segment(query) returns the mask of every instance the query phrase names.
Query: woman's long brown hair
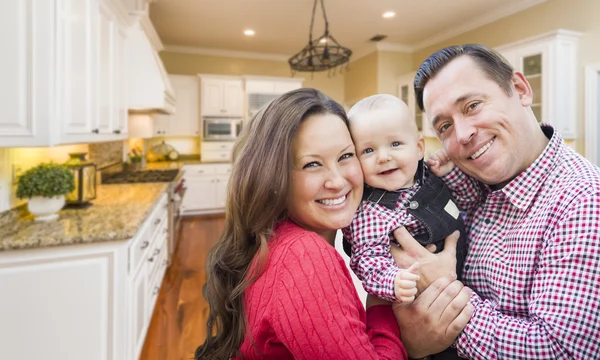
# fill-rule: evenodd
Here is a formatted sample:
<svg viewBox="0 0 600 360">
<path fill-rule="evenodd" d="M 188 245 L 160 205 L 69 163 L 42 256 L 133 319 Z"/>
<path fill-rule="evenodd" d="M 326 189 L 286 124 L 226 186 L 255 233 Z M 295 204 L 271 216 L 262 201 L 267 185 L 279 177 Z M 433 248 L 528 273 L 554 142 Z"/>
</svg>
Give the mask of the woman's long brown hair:
<svg viewBox="0 0 600 360">
<path fill-rule="evenodd" d="M 268 241 L 272 237 L 275 224 L 286 217 L 286 205 L 292 157 L 292 142 L 303 120 L 313 115 L 331 113 L 337 115 L 347 124 L 347 118 L 342 107 L 317 90 L 305 88 L 289 92 L 277 98 L 255 116 L 244 129 L 234 148 L 233 168 L 227 191 L 226 213 L 224 229 L 218 241 L 209 253 L 207 263 L 207 282 L 204 286 L 203 293 L 209 304 L 210 312 L 207 322 L 207 340 L 195 351 L 195 359 L 228 359 L 233 356 L 239 356 L 239 349 L 246 336 L 246 317 L 244 309 L 244 292 L 264 270 L 268 256 Z"/>
</svg>

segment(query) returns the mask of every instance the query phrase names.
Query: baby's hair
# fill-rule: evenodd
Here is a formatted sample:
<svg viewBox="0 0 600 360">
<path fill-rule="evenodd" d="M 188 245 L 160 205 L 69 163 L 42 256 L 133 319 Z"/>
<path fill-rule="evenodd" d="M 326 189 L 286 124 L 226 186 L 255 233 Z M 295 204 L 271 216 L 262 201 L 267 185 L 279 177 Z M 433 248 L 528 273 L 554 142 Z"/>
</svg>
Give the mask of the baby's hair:
<svg viewBox="0 0 600 360">
<path fill-rule="evenodd" d="M 354 105 L 351 108 L 348 112 L 348 117 L 350 121 L 365 112 L 370 111 L 382 109 L 395 109 L 401 111 L 407 106 L 404 102 L 397 97 L 389 94 L 376 94 L 367 97 L 359 101 Z"/>
</svg>

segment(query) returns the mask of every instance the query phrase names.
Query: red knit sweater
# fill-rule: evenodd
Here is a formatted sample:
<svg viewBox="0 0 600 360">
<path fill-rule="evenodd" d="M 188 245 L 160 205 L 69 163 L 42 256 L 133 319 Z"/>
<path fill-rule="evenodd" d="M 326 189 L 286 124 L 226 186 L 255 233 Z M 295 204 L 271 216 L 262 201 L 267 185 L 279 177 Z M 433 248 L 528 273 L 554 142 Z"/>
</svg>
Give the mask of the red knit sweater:
<svg viewBox="0 0 600 360">
<path fill-rule="evenodd" d="M 407 359 L 407 353 L 399 339 L 400 333 L 390 305 L 371 306 L 366 312 L 353 285 L 349 272 L 341 256 L 320 236 L 302 228 L 290 221 L 285 221 L 275 228 L 276 237 L 269 243 L 269 260 L 265 271 L 247 290 L 245 300 L 249 335 L 240 349 L 244 359 L 333 359 L 355 359 L 359 360 L 376 359 Z"/>
</svg>

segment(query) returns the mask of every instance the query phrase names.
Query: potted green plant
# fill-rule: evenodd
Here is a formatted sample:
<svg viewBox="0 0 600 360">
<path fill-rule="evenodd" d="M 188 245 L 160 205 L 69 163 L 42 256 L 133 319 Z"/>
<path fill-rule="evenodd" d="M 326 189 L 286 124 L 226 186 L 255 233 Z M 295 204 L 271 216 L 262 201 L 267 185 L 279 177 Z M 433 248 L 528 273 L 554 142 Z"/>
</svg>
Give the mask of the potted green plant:
<svg viewBox="0 0 600 360">
<path fill-rule="evenodd" d="M 35 221 L 50 221 L 58 218 L 57 212 L 65 205 L 65 195 L 73 191 L 75 187 L 74 182 L 74 176 L 67 166 L 52 163 L 43 163 L 28 170 L 19 178 L 16 195 L 20 199 L 28 199 L 28 209 L 35 217 Z"/>
</svg>

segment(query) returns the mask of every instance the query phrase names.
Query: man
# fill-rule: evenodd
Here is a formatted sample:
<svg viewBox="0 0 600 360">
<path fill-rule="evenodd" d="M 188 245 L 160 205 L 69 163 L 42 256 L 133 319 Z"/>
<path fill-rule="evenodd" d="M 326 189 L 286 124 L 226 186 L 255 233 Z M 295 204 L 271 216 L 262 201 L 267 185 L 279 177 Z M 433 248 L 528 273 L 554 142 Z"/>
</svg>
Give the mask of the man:
<svg viewBox="0 0 600 360">
<path fill-rule="evenodd" d="M 475 308 L 472 318 L 457 337 L 436 328 L 436 320 L 428 313 L 433 303 L 430 296 L 421 303 L 418 298 L 410 305 L 405 307 L 401 332 L 410 356 L 417 358 L 439 351 L 445 343 L 454 343 L 460 356 L 475 359 L 544 359 L 599 358 L 600 348 L 600 170 L 567 147 L 552 127 L 538 123 L 531 109 L 532 91 L 525 77 L 492 50 L 480 45 L 464 45 L 442 49 L 424 61 L 417 73 L 414 84 L 418 105 L 426 114 L 443 146 L 443 152 L 458 168 L 444 178 L 449 184 L 468 175 L 475 178 L 471 201 L 461 204 L 466 214 L 468 253 L 463 270 L 464 284 L 473 290 L 470 302 Z M 396 231 L 402 250 L 394 249 L 395 259 L 404 266 L 413 261 L 420 261 L 424 288 L 441 273 L 438 258 L 435 271 L 426 266 L 436 256 L 424 250 L 405 232 Z M 451 307 L 453 300 L 446 297 L 434 305 Z M 448 263 L 444 271 L 451 271 L 453 264 Z"/>
</svg>

